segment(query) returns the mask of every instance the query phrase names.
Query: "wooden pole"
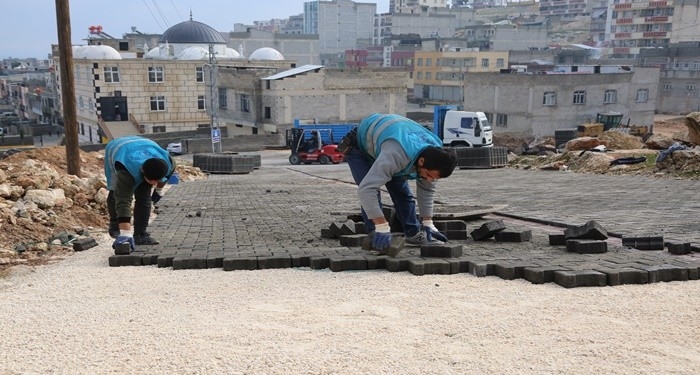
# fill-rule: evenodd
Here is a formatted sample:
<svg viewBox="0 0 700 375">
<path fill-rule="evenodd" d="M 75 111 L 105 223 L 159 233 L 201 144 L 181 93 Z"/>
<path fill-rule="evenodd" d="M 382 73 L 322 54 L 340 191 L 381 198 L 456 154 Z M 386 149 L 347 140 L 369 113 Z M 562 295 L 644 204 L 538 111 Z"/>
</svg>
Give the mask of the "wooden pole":
<svg viewBox="0 0 700 375">
<path fill-rule="evenodd" d="M 69 0 L 55 0 L 56 9 L 58 40 L 59 60 L 63 114 L 63 118 L 65 131 L 67 166 L 67 173 L 81 178 L 80 160 L 78 144 L 78 130 L 75 94 L 71 32 L 69 4 Z"/>
</svg>

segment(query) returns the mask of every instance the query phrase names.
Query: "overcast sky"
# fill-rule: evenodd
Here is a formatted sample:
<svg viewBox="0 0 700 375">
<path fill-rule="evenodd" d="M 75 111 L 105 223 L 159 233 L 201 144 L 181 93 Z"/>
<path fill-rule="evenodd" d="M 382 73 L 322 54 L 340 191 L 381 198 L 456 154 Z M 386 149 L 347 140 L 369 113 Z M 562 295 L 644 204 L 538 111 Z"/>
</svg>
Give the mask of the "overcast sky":
<svg viewBox="0 0 700 375">
<path fill-rule="evenodd" d="M 73 44 L 87 44 L 84 40 L 89 34 L 88 28 L 92 25 L 101 25 L 104 32 L 118 38 L 135 26 L 142 33 L 162 33 L 171 26 L 188 19 L 191 9 L 194 20 L 204 23 L 219 31 L 232 31 L 235 23 L 251 24 L 255 21 L 277 18 L 279 19 L 302 13 L 305 0 L 121 0 L 114 1 L 93 0 L 70 0 L 71 26 Z M 55 0 L 1 0 L 0 33 L 0 59 L 9 57 L 20 58 L 31 57 L 46 58 L 51 49 L 50 45 L 58 43 L 55 6 Z M 388 12 L 389 0 L 359 0 L 363 3 L 377 3 L 377 13 Z"/>
</svg>

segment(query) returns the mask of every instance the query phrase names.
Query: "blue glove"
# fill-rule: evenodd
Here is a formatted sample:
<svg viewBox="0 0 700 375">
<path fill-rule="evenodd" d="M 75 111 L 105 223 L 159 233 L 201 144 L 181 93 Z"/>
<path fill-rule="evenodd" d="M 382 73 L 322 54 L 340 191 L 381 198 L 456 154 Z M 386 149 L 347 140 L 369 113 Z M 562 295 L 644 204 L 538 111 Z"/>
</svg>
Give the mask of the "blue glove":
<svg viewBox="0 0 700 375">
<path fill-rule="evenodd" d="M 158 202 L 162 197 L 161 193 L 160 195 L 158 191 L 159 190 L 161 189 L 155 189 L 153 193 L 152 192 L 151 201 L 154 203 L 158 203 Z"/>
<path fill-rule="evenodd" d="M 392 237 L 390 231 L 388 223 L 381 224 L 375 225 L 375 232 L 372 241 L 372 247 L 376 250 L 382 250 L 387 248 L 390 246 Z"/>
<path fill-rule="evenodd" d="M 447 237 L 438 230 L 434 225 L 432 220 L 423 220 L 422 226 L 426 233 L 427 238 L 429 242 L 436 240 L 443 242 L 447 242 L 448 241 Z"/>
<path fill-rule="evenodd" d="M 179 180 L 180 181 L 178 173 L 173 173 L 168 180 L 168 184 L 175 185 L 179 184 Z"/>
<path fill-rule="evenodd" d="M 135 244 L 134 240 L 132 236 L 120 235 L 119 235 L 113 243 L 112 246 L 115 250 L 117 246 L 126 243 L 130 244 L 130 247 L 132 251 L 135 249 Z"/>
</svg>

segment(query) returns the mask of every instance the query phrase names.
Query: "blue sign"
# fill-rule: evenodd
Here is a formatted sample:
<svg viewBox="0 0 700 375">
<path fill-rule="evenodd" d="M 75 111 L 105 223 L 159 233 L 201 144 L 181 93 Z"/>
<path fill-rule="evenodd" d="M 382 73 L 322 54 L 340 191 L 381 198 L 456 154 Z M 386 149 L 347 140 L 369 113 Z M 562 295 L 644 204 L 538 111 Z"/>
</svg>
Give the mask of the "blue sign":
<svg viewBox="0 0 700 375">
<path fill-rule="evenodd" d="M 212 142 L 220 142 L 221 140 L 221 130 L 217 128 L 216 129 L 212 129 L 211 133 L 212 135 Z"/>
</svg>

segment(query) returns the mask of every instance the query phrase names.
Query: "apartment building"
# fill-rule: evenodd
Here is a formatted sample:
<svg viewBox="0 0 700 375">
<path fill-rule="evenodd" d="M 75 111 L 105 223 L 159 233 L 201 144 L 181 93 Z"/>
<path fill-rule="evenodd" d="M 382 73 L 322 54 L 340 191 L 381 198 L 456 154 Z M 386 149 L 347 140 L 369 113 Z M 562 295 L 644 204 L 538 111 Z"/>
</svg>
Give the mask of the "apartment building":
<svg viewBox="0 0 700 375">
<path fill-rule="evenodd" d="M 348 49 L 357 48 L 358 44 L 371 45 L 373 31 L 372 27 L 377 8 L 376 3 L 364 3 L 347 0 L 334 0 L 332 1 L 310 1 L 304 3 L 304 34 L 319 34 L 319 54 L 335 54 L 342 53 Z"/>
</svg>

